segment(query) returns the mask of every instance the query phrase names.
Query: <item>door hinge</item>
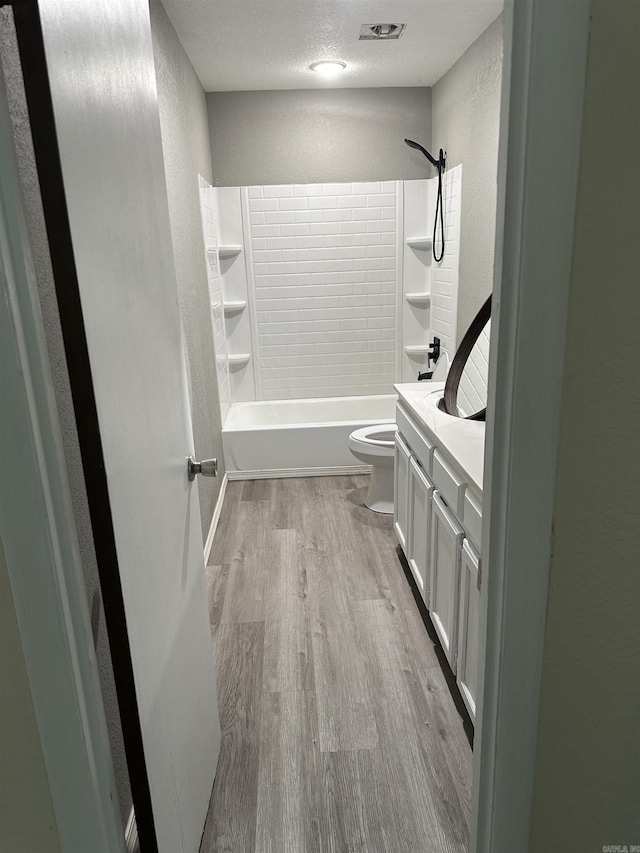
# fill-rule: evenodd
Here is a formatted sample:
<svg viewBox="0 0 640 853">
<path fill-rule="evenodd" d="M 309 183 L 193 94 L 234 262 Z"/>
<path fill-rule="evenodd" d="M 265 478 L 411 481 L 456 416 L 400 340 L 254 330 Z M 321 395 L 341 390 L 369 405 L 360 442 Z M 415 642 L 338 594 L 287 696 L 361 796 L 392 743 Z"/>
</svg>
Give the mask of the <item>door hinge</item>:
<svg viewBox="0 0 640 853">
<path fill-rule="evenodd" d="M 481 592 L 482 580 L 482 559 L 481 557 L 478 561 L 477 582 L 477 590 Z"/>
</svg>

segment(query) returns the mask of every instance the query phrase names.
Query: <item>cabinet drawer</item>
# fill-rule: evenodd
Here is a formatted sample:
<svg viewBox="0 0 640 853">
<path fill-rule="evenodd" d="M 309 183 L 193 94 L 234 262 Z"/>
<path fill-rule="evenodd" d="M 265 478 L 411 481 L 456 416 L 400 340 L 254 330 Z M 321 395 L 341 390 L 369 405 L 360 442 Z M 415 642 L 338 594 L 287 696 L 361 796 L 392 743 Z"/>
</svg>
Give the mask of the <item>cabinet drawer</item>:
<svg viewBox="0 0 640 853">
<path fill-rule="evenodd" d="M 444 459 L 437 449 L 433 452 L 433 459 L 431 472 L 433 481 L 435 485 L 450 508 L 458 517 L 462 516 L 464 492 L 465 492 L 465 485 Z"/>
<path fill-rule="evenodd" d="M 462 517 L 463 523 L 472 542 L 480 549 L 481 543 L 482 513 L 481 507 L 477 501 L 467 490 L 464 496 L 463 516 Z"/>
<path fill-rule="evenodd" d="M 434 446 L 424 435 L 413 422 L 404 409 L 398 404 L 396 408 L 396 420 L 397 428 L 424 469 L 429 474 L 431 470 L 432 458 Z"/>
</svg>

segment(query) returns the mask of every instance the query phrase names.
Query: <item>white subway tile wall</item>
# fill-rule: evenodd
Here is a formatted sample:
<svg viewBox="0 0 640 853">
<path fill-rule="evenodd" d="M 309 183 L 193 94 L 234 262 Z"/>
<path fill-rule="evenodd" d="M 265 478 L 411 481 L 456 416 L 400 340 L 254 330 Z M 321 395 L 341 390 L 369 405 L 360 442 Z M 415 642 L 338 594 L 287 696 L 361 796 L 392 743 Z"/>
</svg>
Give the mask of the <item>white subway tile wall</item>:
<svg viewBox="0 0 640 853">
<path fill-rule="evenodd" d="M 440 338 L 442 347 L 452 360 L 457 348 L 456 334 L 457 320 L 461 199 L 462 164 L 444 172 L 443 201 L 445 242 L 445 252 L 441 262 L 433 262 L 431 284 L 431 335 Z M 436 240 L 436 249 L 439 255 L 439 236 L 440 232 L 438 227 L 438 236 Z"/>
<path fill-rule="evenodd" d="M 486 408 L 488 395 L 488 382 L 490 335 L 490 319 L 479 336 L 466 364 L 460 380 L 457 398 L 458 407 L 465 417 L 469 416 Z"/>
<path fill-rule="evenodd" d="M 390 393 L 395 380 L 396 194 L 394 181 L 366 183 L 266 186 L 249 188 L 250 222 L 262 393 L 264 400 Z"/>
<path fill-rule="evenodd" d="M 215 202 L 212 195 L 212 187 L 199 175 L 202 226 L 205 249 L 208 285 L 214 344 L 221 416 L 223 424 L 231 405 L 230 381 L 227 354 L 227 346 L 224 319 L 222 283 L 217 249 L 218 243 Z"/>
</svg>

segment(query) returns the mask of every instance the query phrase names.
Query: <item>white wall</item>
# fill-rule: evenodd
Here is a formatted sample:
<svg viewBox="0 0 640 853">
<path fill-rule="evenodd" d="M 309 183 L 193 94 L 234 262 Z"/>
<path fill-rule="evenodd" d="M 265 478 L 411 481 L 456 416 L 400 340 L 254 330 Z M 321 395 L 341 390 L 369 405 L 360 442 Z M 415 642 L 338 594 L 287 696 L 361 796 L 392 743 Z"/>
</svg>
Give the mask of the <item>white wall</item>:
<svg viewBox="0 0 640 853">
<path fill-rule="evenodd" d="M 593 0 L 564 373 L 564 389 L 556 481 L 553 544 L 545 634 L 530 853 L 601 851 L 607 845 L 640 845 L 640 632 L 638 628 L 638 603 L 640 599 L 640 539 L 638 526 L 640 454 L 640 362 L 637 355 L 640 320 L 638 235 L 640 231 L 640 129 L 637 82 L 640 78 L 640 7 L 635 0 Z"/>
<path fill-rule="evenodd" d="M 395 374 L 396 183 L 390 182 L 264 186 L 249 188 L 253 271 L 258 338 L 258 359 L 263 399 L 285 399 L 391 393 Z"/>
<path fill-rule="evenodd" d="M 502 15 L 470 47 L 458 61 L 432 88 L 432 136 L 434 149 L 444 148 L 447 153 L 447 168 L 463 163 L 464 179 L 462 195 L 459 298 L 457 325 L 459 343 L 479 309 L 492 291 L 497 188 L 497 173 L 502 65 Z"/>
<path fill-rule="evenodd" d="M 422 154 L 405 146 L 403 140 L 409 136 L 429 149 L 431 142 L 431 89 L 417 88 L 337 89 L 211 93 L 207 94 L 214 179 L 215 186 L 237 186 L 306 183 L 372 181 L 424 178 L 429 175 L 428 165 Z"/>
</svg>

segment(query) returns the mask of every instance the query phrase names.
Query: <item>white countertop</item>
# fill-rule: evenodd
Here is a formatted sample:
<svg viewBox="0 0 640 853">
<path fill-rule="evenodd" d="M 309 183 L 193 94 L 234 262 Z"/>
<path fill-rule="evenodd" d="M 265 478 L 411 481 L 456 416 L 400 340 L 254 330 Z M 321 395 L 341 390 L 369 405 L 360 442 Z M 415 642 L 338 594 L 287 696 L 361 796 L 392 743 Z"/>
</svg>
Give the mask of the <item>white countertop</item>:
<svg viewBox="0 0 640 853">
<path fill-rule="evenodd" d="M 473 421 L 451 416 L 436 407 L 443 394 L 445 382 L 418 382 L 394 385 L 399 398 L 415 421 L 416 425 L 424 429 L 427 436 L 436 446 L 444 449 L 468 480 L 482 495 L 485 433 L 485 422 Z"/>
</svg>

